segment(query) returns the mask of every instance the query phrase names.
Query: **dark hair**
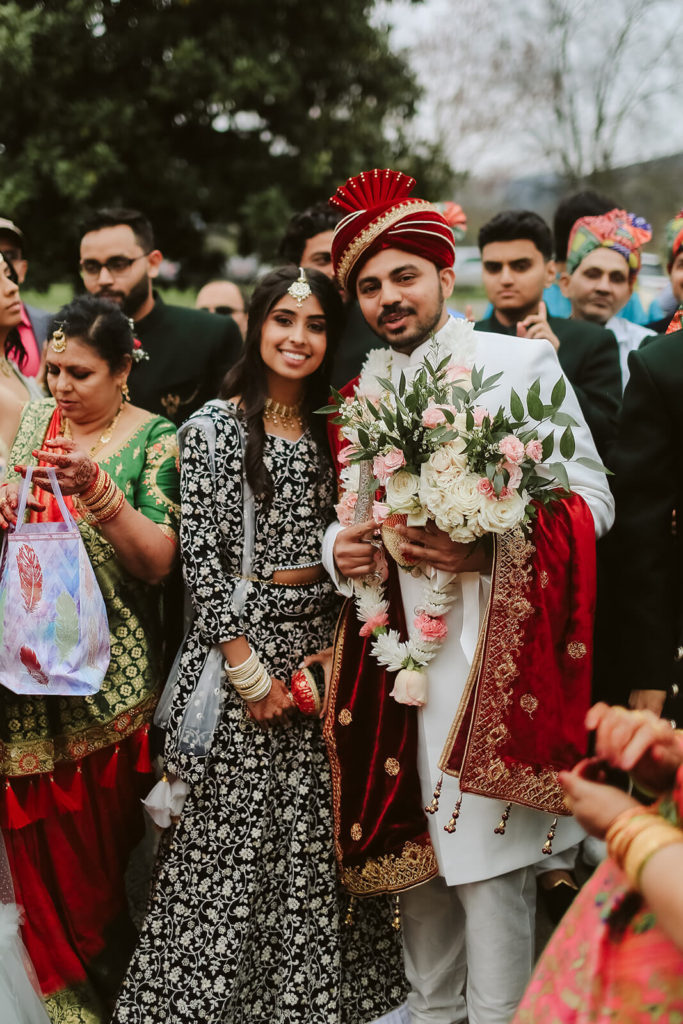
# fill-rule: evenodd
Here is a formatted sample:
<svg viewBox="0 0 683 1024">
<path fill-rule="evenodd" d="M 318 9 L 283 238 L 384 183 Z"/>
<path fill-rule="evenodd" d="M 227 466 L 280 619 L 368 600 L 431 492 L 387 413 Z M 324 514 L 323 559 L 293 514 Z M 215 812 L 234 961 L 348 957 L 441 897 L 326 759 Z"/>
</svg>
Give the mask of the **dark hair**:
<svg viewBox="0 0 683 1024">
<path fill-rule="evenodd" d="M 220 392 L 222 399 L 240 395 L 242 412 L 247 432 L 245 459 L 246 476 L 252 491 L 270 502 L 273 495 L 273 481 L 263 459 L 265 432 L 262 415 L 267 396 L 266 373 L 260 350 L 263 325 L 272 308 L 299 276 L 299 267 L 292 265 L 271 272 L 259 281 L 251 297 L 244 348 L 241 358 L 225 377 Z M 313 374 L 305 378 L 302 411 L 309 423 L 309 428 L 317 446 L 322 470 L 329 464 L 325 417 L 313 415 L 315 410 L 327 404 L 329 396 L 329 383 L 332 363 L 339 338 L 344 325 L 344 307 L 337 288 L 324 274 L 313 269 L 306 269 L 306 276 L 314 296 L 318 299 L 326 319 L 326 354 L 320 366 Z"/>
<path fill-rule="evenodd" d="M 554 248 L 556 258 L 562 262 L 566 261 L 570 233 L 577 220 L 586 216 L 596 216 L 601 215 L 615 208 L 617 204 L 612 200 L 603 195 L 592 190 L 585 190 L 566 196 L 561 200 L 556 209 L 553 222 Z"/>
<path fill-rule="evenodd" d="M 495 242 L 513 241 L 523 239 L 531 241 L 547 261 L 553 258 L 553 240 L 549 226 L 538 214 L 527 210 L 507 210 L 498 214 L 481 227 L 478 236 L 478 244 L 481 251 L 485 245 Z"/>
<path fill-rule="evenodd" d="M 28 355 L 21 339 L 20 332 L 16 326 L 10 329 L 5 339 L 4 346 L 4 354 L 6 358 L 14 360 L 21 371 L 26 362 Z M 8 269 L 10 278 L 15 285 L 19 284 L 17 275 L 14 267 L 11 261 L 6 256 L 1 259 L 6 265 Z"/>
<path fill-rule="evenodd" d="M 104 208 L 94 212 L 83 223 L 81 227 L 81 237 L 90 232 L 97 231 L 107 227 L 125 225 L 131 228 L 137 242 L 145 252 L 149 252 L 155 248 L 154 232 L 151 223 L 145 215 L 137 210 L 125 208 Z"/>
<path fill-rule="evenodd" d="M 285 262 L 299 265 L 308 239 L 320 233 L 334 229 L 343 216 L 342 211 L 332 209 L 326 202 L 321 201 L 292 216 L 288 224 L 278 250 L 278 257 Z"/>
<path fill-rule="evenodd" d="M 52 327 L 53 331 L 60 327 L 68 338 L 77 338 L 92 347 L 102 359 L 106 361 L 111 371 L 116 372 L 121 368 L 127 355 L 132 356 L 134 346 L 133 333 L 128 319 L 117 305 L 108 300 L 87 294 L 79 296 L 60 309 L 56 315 Z"/>
</svg>

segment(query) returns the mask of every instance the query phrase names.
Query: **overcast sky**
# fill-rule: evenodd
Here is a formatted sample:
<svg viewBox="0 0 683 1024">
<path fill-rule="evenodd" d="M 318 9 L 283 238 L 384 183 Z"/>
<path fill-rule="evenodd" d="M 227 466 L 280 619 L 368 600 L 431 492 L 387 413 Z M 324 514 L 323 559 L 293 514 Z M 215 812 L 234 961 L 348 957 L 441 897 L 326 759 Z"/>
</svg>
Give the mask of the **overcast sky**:
<svg viewBox="0 0 683 1024">
<path fill-rule="evenodd" d="M 469 58 L 488 60 L 487 39 L 470 38 L 468 19 L 456 23 L 455 10 L 467 6 L 467 0 L 428 0 L 412 5 L 409 0 L 394 0 L 390 3 L 379 1 L 375 15 L 378 21 L 392 25 L 392 41 L 396 47 L 405 51 L 426 92 L 417 121 L 418 133 L 432 138 L 440 135 L 457 170 L 464 151 L 471 171 L 483 172 L 506 165 L 512 173 L 521 173 L 528 164 L 528 147 L 502 130 L 491 132 L 485 146 L 468 146 L 465 140 L 445 137 L 439 130 L 437 110 L 441 96 L 441 126 L 444 122 L 443 97 L 446 89 L 463 77 L 462 68 L 451 58 L 458 45 L 467 45 Z M 615 146 L 617 165 L 683 151 L 683 76 L 679 72 L 677 83 L 651 97 L 629 116 Z M 655 85 L 680 64 L 680 55 L 683 51 L 683 4 L 678 0 L 643 0 L 640 7 L 652 9 L 637 38 L 637 48 L 626 66 L 631 75 L 636 61 L 648 59 L 657 65 L 647 79 Z M 545 0 L 517 0 L 511 5 L 493 0 L 473 0 L 489 12 L 499 7 L 499 20 L 507 19 L 506 28 L 522 45 L 529 23 L 529 11 Z M 630 0 L 600 0 L 593 26 L 586 17 L 587 35 L 577 43 L 577 60 L 583 63 L 587 49 L 601 46 L 604 29 L 598 22 L 601 16 L 609 18 L 609 12 L 621 9 Z M 672 32 L 676 42 L 674 53 L 667 61 L 657 59 L 666 43 L 672 41 Z M 590 104 L 592 95 L 588 89 L 582 102 Z M 541 160 L 535 162 L 537 170 L 545 169 Z M 436 40 L 432 49 L 429 40 Z"/>
</svg>

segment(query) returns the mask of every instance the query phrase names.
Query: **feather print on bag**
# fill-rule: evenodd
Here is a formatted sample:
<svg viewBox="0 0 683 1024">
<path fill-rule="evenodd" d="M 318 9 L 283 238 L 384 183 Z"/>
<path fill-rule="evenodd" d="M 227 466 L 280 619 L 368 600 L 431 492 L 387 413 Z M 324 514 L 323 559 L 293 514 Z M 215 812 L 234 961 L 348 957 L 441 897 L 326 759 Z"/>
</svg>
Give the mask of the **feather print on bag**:
<svg viewBox="0 0 683 1024">
<path fill-rule="evenodd" d="M 42 592 L 43 574 L 37 557 L 33 549 L 28 545 L 24 544 L 20 548 L 16 557 L 23 600 L 27 611 L 33 611 L 41 600 Z"/>
<path fill-rule="evenodd" d="M 34 652 L 30 647 L 22 646 L 20 650 L 20 660 L 31 676 L 36 682 L 43 686 L 49 686 L 49 678 L 43 670 Z"/>
</svg>

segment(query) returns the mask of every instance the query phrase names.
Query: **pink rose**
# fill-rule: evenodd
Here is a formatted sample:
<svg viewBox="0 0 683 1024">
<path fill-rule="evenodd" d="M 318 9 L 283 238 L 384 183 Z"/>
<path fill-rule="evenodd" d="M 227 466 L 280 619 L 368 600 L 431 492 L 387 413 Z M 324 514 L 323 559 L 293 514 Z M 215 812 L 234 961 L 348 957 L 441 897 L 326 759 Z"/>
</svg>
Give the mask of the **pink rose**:
<svg viewBox="0 0 683 1024">
<path fill-rule="evenodd" d="M 345 495 L 341 501 L 335 507 L 339 523 L 343 526 L 348 526 L 353 524 L 355 507 L 358 499 L 358 494 L 354 492 L 350 492 Z"/>
<path fill-rule="evenodd" d="M 363 624 L 360 629 L 360 635 L 364 637 L 372 635 L 373 631 L 388 625 L 388 616 L 386 612 L 381 612 L 369 617 Z"/>
<path fill-rule="evenodd" d="M 502 468 L 508 472 L 509 476 L 509 480 L 507 486 L 510 492 L 517 489 L 522 479 L 522 471 L 520 467 L 506 460 L 503 464 Z"/>
<path fill-rule="evenodd" d="M 459 380 L 461 380 L 469 376 L 470 372 L 469 368 L 452 363 L 446 368 L 446 379 L 449 383 L 453 383 Z"/>
<path fill-rule="evenodd" d="M 385 503 L 377 501 L 373 501 L 372 517 L 376 523 L 381 524 L 386 519 L 389 514 L 390 510 L 389 506 Z"/>
<path fill-rule="evenodd" d="M 490 418 L 490 414 L 488 410 L 484 407 L 476 406 L 472 411 L 475 427 L 481 427 L 484 419 L 488 417 Z"/>
<path fill-rule="evenodd" d="M 477 485 L 477 490 L 488 499 L 492 501 L 496 497 L 494 488 L 490 480 L 486 477 L 481 477 Z"/>
<path fill-rule="evenodd" d="M 423 613 L 415 617 L 414 624 L 419 631 L 424 640 L 435 642 L 444 640 L 448 633 L 448 627 L 443 617 L 433 617 Z"/>
<path fill-rule="evenodd" d="M 385 486 L 389 478 L 399 469 L 405 465 L 405 457 L 399 449 L 395 448 L 383 455 L 377 455 L 373 460 L 373 473 L 383 487 Z"/>
<path fill-rule="evenodd" d="M 446 419 L 443 410 L 439 407 L 431 403 L 423 413 L 422 418 L 422 422 L 425 427 L 432 429 L 445 423 Z"/>
<path fill-rule="evenodd" d="M 499 449 L 502 455 L 506 457 L 509 462 L 517 464 L 523 460 L 525 455 L 525 448 L 523 444 L 518 438 L 513 435 L 508 435 L 499 442 Z"/>
<path fill-rule="evenodd" d="M 542 461 L 543 455 L 543 449 L 542 442 L 537 439 L 529 441 L 526 445 L 525 450 L 526 454 L 533 462 L 538 463 Z"/>
</svg>

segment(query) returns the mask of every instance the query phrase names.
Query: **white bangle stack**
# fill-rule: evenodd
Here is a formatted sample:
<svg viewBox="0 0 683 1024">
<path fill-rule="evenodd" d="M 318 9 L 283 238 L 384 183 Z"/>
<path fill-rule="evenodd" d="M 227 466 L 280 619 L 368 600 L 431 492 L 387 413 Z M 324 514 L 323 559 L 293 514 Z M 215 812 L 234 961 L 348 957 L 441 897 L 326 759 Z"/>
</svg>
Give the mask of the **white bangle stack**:
<svg viewBox="0 0 683 1024">
<path fill-rule="evenodd" d="M 226 675 L 236 690 L 245 701 L 252 702 L 260 701 L 268 695 L 272 686 L 272 681 L 266 669 L 260 661 L 256 653 L 252 651 L 246 661 L 236 666 L 232 666 L 226 661 L 224 665 Z"/>
</svg>

